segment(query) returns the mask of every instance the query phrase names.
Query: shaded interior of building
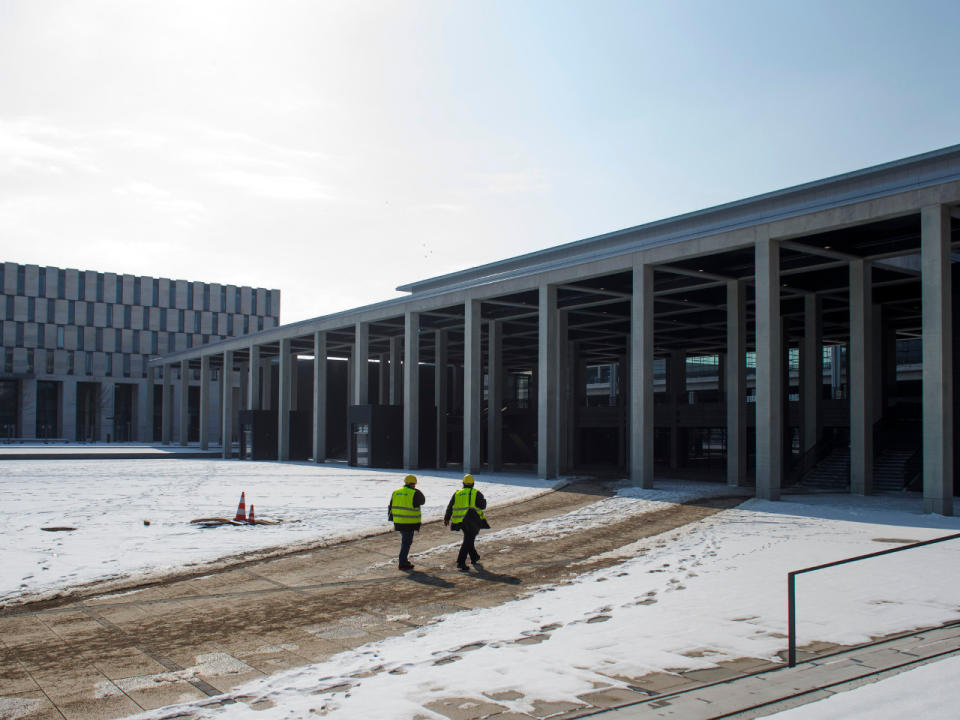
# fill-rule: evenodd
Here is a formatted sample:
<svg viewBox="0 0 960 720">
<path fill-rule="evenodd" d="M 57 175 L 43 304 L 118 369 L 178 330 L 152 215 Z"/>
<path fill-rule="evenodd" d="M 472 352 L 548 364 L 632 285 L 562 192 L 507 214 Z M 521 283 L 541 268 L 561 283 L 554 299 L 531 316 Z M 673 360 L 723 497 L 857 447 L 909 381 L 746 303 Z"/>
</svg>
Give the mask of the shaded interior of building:
<svg viewBox="0 0 960 720">
<path fill-rule="evenodd" d="M 76 403 L 63 403 L 64 383 L 56 380 L 36 379 L 35 398 L 36 426 L 36 440 L 63 440 L 65 421 L 63 414 L 65 407 L 76 415 L 70 424 L 77 429 L 77 441 L 92 442 L 102 439 L 108 442 L 126 442 L 134 440 L 137 417 L 137 384 L 117 382 L 104 383 L 92 379 L 76 382 Z M 26 396 L 32 401 L 35 395 L 23 392 L 21 385 L 28 378 L 8 377 L 0 380 L 0 439 L 17 439 L 22 437 L 21 426 L 22 405 Z M 111 419 L 111 429 L 104 433 L 102 426 L 105 417 Z"/>
<path fill-rule="evenodd" d="M 849 482 L 850 415 L 847 364 L 851 327 L 851 262 L 869 261 L 868 328 L 875 489 L 918 488 L 921 465 L 922 340 L 921 333 L 920 215 L 910 215 L 780 242 L 780 258 L 784 436 L 784 484 L 841 486 Z M 742 441 L 748 483 L 755 465 L 753 364 L 755 347 L 754 248 L 750 246 L 697 256 L 654 267 L 654 338 L 655 460 L 660 476 L 695 472 L 697 477 L 722 481 L 726 475 L 729 343 L 731 281 L 741 285 L 743 403 L 746 426 Z M 561 472 L 626 476 L 629 462 L 630 334 L 633 272 L 583 278 L 556 288 L 559 313 L 559 443 Z M 361 351 L 354 323 L 326 333 L 326 456 L 378 467 L 403 466 L 403 347 L 405 316 L 384 321 L 368 323 Z M 481 461 L 491 470 L 536 467 L 538 438 L 539 298 L 534 290 L 483 300 L 481 308 Z M 419 467 L 444 467 L 460 465 L 464 448 L 464 304 L 418 314 Z M 237 435 L 246 457 L 277 458 L 278 360 L 280 344 L 259 344 L 257 398 L 239 398 L 247 410 L 238 413 Z M 307 459 L 312 453 L 314 339 L 310 335 L 291 339 L 290 351 L 299 357 L 292 382 L 290 459 Z M 191 440 L 197 437 L 199 389 L 190 388 Z M 365 386 L 358 394 L 353 363 L 358 356 L 368 364 Z M 957 294 L 952 291 L 954 348 L 959 338 Z M 238 350 L 233 357 L 237 370 L 250 358 Z M 952 221 L 951 235 L 954 246 L 960 237 L 957 218 Z M 154 409 L 159 424 L 160 396 Z"/>
</svg>

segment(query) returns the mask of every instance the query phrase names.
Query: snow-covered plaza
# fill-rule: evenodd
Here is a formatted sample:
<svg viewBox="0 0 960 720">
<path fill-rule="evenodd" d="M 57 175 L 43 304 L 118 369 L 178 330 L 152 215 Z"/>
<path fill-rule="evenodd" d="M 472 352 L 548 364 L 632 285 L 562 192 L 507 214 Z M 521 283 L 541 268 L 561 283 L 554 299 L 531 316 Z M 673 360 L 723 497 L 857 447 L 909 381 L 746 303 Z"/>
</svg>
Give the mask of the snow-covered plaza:
<svg viewBox="0 0 960 720">
<path fill-rule="evenodd" d="M 0 529 L 0 603 L 44 596 L 93 581 L 154 576 L 268 548 L 294 549 L 301 545 L 331 542 L 390 529 L 385 510 L 392 490 L 401 485 L 405 471 L 359 470 L 340 464 L 249 462 L 210 460 L 93 460 L 8 461 L 0 465 L 0 482 L 6 519 Z M 558 484 L 527 475 L 497 475 L 495 481 L 484 483 L 484 492 L 493 504 L 502 504 L 540 493 Z M 426 521 L 440 519 L 451 493 L 460 485 L 460 474 L 432 472 L 418 473 L 419 487 L 428 498 L 423 510 Z M 233 528 L 203 528 L 189 521 L 206 517 L 234 517 L 242 491 L 259 518 L 283 519 L 280 524 Z M 43 527 L 75 527 L 74 531 L 48 532 Z"/>
<path fill-rule="evenodd" d="M 529 589 L 526 597 L 504 604 L 447 615 L 403 634 L 372 642 L 321 662 L 270 675 L 235 689 L 232 695 L 270 700 L 255 710 L 243 702 L 221 707 L 207 700 L 189 706 L 203 717 L 302 718 L 315 711 L 332 718 L 447 718 L 432 708 L 445 697 L 499 697 L 498 704 L 516 713 L 531 712 L 529 697 L 570 703 L 597 686 L 617 686 L 646 673 L 711 667 L 720 661 L 739 658 L 777 659 L 786 647 L 786 573 L 791 570 L 960 532 L 960 518 L 921 514 L 916 495 L 860 497 L 845 495 L 786 495 L 781 503 L 751 499 L 690 525 L 624 545 L 613 553 L 616 563 L 561 584 Z M 198 460 L 144 461 L 28 461 L 3 463 L 2 483 L 6 520 L 0 530 L 0 562 L 6 570 L 0 588 L 4 604 L 103 579 L 149 576 L 270 548 L 315 545 L 389 529 L 385 509 L 390 492 L 404 474 L 325 465 Z M 798 638 L 801 646 L 815 641 L 851 645 L 885 635 L 960 619 L 959 543 L 947 542 L 798 578 Z M 561 536 L 589 525 L 645 516 L 667 505 L 731 492 L 723 485 L 662 480 L 653 491 L 627 487 L 567 515 L 545 519 L 520 528 L 494 529 L 481 535 L 480 553 L 517 533 Z M 476 476 L 493 507 L 548 491 L 554 485 L 529 475 Z M 281 525 L 201 529 L 188 521 L 203 516 L 232 516 L 241 490 L 260 516 L 283 518 Z M 426 519 L 439 518 L 460 477 L 457 473 L 421 474 L 419 487 L 427 494 Z M 896 678 L 863 689 L 866 704 L 883 703 L 869 717 L 891 717 L 909 707 L 882 694 Z M 937 691 L 942 673 L 917 670 L 916 684 L 930 677 L 926 707 L 949 707 Z M 788 717 L 838 717 L 824 701 Z M 184 709 L 163 708 L 146 713 L 151 718 L 169 717 Z M 76 526 L 71 532 L 45 532 L 42 526 Z"/>
</svg>

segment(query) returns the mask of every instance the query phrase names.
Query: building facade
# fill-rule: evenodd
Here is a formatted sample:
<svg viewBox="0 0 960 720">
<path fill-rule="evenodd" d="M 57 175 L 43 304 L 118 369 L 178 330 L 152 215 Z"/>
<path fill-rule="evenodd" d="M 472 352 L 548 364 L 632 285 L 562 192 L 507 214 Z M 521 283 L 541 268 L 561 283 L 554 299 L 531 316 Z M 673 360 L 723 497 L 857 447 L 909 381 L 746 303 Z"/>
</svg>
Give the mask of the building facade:
<svg viewBox="0 0 960 720">
<path fill-rule="evenodd" d="M 460 466 L 465 472 L 496 472 L 508 464 L 528 465 L 547 478 L 605 463 L 643 487 L 653 487 L 656 475 L 701 462 L 701 473 L 733 485 L 754 487 L 757 497 L 777 500 L 782 489 L 834 463 L 842 486 L 859 495 L 875 492 L 890 482 L 922 490 L 923 511 L 951 514 L 960 464 L 957 369 L 956 247 L 960 240 L 960 145 L 401 286 L 408 296 L 167 355 L 150 363 L 158 368 L 226 369 L 246 377 L 246 407 L 255 412 L 271 407 L 277 458 L 290 458 L 291 438 L 308 431 L 317 462 L 337 454 L 359 464 L 379 455 L 371 443 L 400 438 L 402 453 L 381 455 L 408 468 Z M 233 397 L 224 394 L 219 413 L 232 418 Z M 294 369 L 312 362 L 310 383 Z"/>
<path fill-rule="evenodd" d="M 149 367 L 149 358 L 273 328 L 279 323 L 280 293 L 276 290 L 9 263 L 2 264 L 0 304 L 0 439 L 56 439 L 72 441 L 152 441 L 160 438 L 162 378 Z M 186 381 L 197 384 L 200 379 L 189 376 Z"/>
</svg>

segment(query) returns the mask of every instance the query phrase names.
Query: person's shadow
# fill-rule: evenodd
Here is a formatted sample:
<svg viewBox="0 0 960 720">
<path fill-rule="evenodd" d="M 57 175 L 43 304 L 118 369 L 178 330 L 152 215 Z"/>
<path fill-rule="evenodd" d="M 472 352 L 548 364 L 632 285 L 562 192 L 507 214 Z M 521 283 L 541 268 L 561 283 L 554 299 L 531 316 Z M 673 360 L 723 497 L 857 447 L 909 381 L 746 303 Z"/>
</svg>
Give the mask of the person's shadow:
<svg viewBox="0 0 960 720">
<path fill-rule="evenodd" d="M 521 579 L 510 575 L 494 573 L 480 566 L 474 566 L 474 572 L 470 572 L 480 579 L 491 582 L 495 582 L 512 585 L 518 585 L 522 583 Z"/>
<path fill-rule="evenodd" d="M 422 571 L 413 570 L 406 572 L 407 579 L 420 584 L 436 587 L 445 588 L 453 588 L 455 585 L 441 578 Z"/>
</svg>

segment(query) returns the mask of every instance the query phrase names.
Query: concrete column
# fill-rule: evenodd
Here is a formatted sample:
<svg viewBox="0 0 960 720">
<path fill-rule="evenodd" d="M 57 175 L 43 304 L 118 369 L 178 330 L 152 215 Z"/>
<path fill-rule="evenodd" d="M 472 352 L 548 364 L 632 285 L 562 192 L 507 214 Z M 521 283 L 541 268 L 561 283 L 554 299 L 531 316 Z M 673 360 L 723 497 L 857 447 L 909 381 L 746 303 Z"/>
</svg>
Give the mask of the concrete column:
<svg viewBox="0 0 960 720">
<path fill-rule="evenodd" d="M 378 357 L 379 362 L 378 369 L 378 404 L 382 405 L 386 405 L 390 404 L 390 391 L 389 386 L 390 380 L 389 353 L 381 353 Z"/>
<path fill-rule="evenodd" d="M 389 365 L 390 378 L 389 385 L 389 404 L 394 405 L 398 405 L 402 403 L 402 393 L 401 380 L 402 376 L 401 359 L 401 350 L 403 339 L 402 337 L 391 337 L 389 341 L 390 364 Z"/>
<path fill-rule="evenodd" d="M 314 335 L 314 362 L 313 421 L 313 457 L 315 462 L 320 463 L 324 462 L 327 454 L 326 431 L 327 385 L 327 340 L 325 332 L 317 331 Z"/>
<path fill-rule="evenodd" d="M 140 442 L 153 442 L 153 394 L 155 377 L 153 368 L 147 368 L 147 379 L 137 383 L 137 430 L 136 439 Z"/>
<path fill-rule="evenodd" d="M 221 374 L 221 419 L 222 457 L 227 460 L 233 456 L 233 390 L 232 385 L 233 363 L 233 351 L 228 350 L 223 352 L 223 366 Z"/>
<path fill-rule="evenodd" d="M 296 351 L 292 351 L 290 359 L 290 410 L 295 412 L 299 410 L 298 398 L 299 394 L 299 388 L 298 356 Z"/>
<path fill-rule="evenodd" d="M 99 418 L 100 434 L 99 441 L 112 441 L 115 439 L 114 422 L 115 398 L 115 382 L 107 380 L 102 380 L 99 385 Z"/>
<path fill-rule="evenodd" d="M 801 439 L 803 452 L 810 452 L 820 440 L 822 427 L 821 410 L 823 367 L 822 336 L 822 300 L 813 294 L 805 296 L 804 313 L 804 338 L 801 347 L 802 401 L 802 422 Z"/>
<path fill-rule="evenodd" d="M 347 409 L 353 404 L 355 393 L 355 382 L 356 378 L 355 363 L 355 352 L 353 346 L 346 348 L 347 362 Z"/>
<path fill-rule="evenodd" d="M 261 368 L 260 349 L 258 345 L 251 345 L 249 352 L 249 368 L 247 398 L 247 410 L 253 410 L 260 409 L 261 405 L 260 397 L 261 385 Z"/>
<path fill-rule="evenodd" d="M 465 308 L 464 343 L 463 423 L 463 470 L 465 474 L 480 471 L 481 445 L 481 432 L 480 428 L 482 393 L 481 302 L 472 299 L 466 301 Z"/>
<path fill-rule="evenodd" d="M 210 357 L 204 354 L 201 359 L 199 402 L 199 441 L 201 450 L 206 450 L 209 448 L 210 402 Z"/>
<path fill-rule="evenodd" d="M 448 458 L 447 445 L 447 439 L 448 389 L 447 359 L 448 355 L 448 332 L 444 330 L 435 330 L 434 335 L 435 345 L 434 400 L 436 408 L 436 465 L 439 470 L 446 467 Z"/>
<path fill-rule="evenodd" d="M 873 343 L 872 294 L 872 270 L 870 262 L 865 260 L 853 260 L 849 265 L 850 342 L 848 356 L 849 415 L 850 429 L 850 467 L 851 493 L 870 494 L 873 490 L 873 461 L 874 447 L 873 434 L 874 402 L 873 379 L 873 361 L 867 354 L 872 354 Z"/>
<path fill-rule="evenodd" d="M 64 438 L 68 440 L 74 441 L 78 440 L 77 435 L 76 421 L 77 411 L 77 382 L 74 378 L 68 377 L 62 381 L 61 392 L 61 431 Z M 151 423 L 152 421 L 152 405 L 151 407 Z"/>
<path fill-rule="evenodd" d="M 727 283 L 727 356 L 725 365 L 727 452 L 727 484 L 731 486 L 746 486 L 747 470 L 746 414 L 746 369 L 745 356 L 746 348 L 745 291 L 744 282 L 730 279 Z"/>
<path fill-rule="evenodd" d="M 576 425 L 578 384 L 580 375 L 578 371 L 579 363 L 578 343 L 568 340 L 564 347 L 567 379 L 564 384 L 565 394 L 561 408 L 561 412 L 566 414 L 568 420 L 566 424 L 566 435 L 561 444 L 563 465 L 560 469 L 561 474 L 571 474 L 575 465 L 577 441 L 577 429 Z M 629 373 L 629 368 L 624 401 L 627 406 L 627 416 L 626 420 L 629 428 L 629 404 L 630 400 Z M 629 429 L 627 429 L 626 448 L 629 464 Z"/>
<path fill-rule="evenodd" d="M 369 403 L 369 323 L 359 321 L 355 326 L 355 335 L 354 372 L 355 370 L 353 405 L 364 405 Z"/>
<path fill-rule="evenodd" d="M 35 378 L 23 378 L 19 384 L 20 392 L 20 433 L 21 437 L 31 439 L 36 438 L 37 422 L 37 382 Z"/>
<path fill-rule="evenodd" d="M 419 328 L 420 313 L 407 311 L 405 315 L 404 359 L 403 405 L 404 427 L 404 468 L 410 470 L 418 468 L 420 463 L 419 454 Z"/>
<path fill-rule="evenodd" d="M 556 360 L 558 329 L 557 287 L 544 284 L 539 287 L 538 375 L 538 475 L 545 478 L 557 478 L 557 443 L 558 411 L 557 364 Z"/>
<path fill-rule="evenodd" d="M 171 394 L 173 367 L 172 365 L 164 365 L 163 370 L 161 402 L 161 442 L 165 445 L 169 445 L 171 441 L 171 427 L 170 429 L 172 411 L 171 404 Z"/>
<path fill-rule="evenodd" d="M 502 470 L 502 418 L 504 375 L 503 368 L 503 349 L 502 345 L 503 333 L 502 321 L 493 320 L 488 323 L 488 424 L 487 432 L 488 448 L 488 471 L 495 472 Z"/>
<path fill-rule="evenodd" d="M 188 442 L 189 406 L 189 362 L 186 360 L 181 360 L 180 365 L 179 398 L 179 429 L 178 438 L 181 446 L 186 446 Z"/>
<path fill-rule="evenodd" d="M 569 384 L 567 358 L 568 318 L 568 311 L 558 311 L 557 334 L 554 355 L 557 368 L 557 422 L 556 426 L 557 436 L 556 444 L 557 458 L 557 472 L 561 475 L 569 472 L 568 449 L 564 439 L 568 436 L 570 420 L 568 402 L 568 390 Z"/>
<path fill-rule="evenodd" d="M 630 419 L 629 430 L 630 444 L 629 459 L 631 484 L 645 488 L 652 488 L 654 484 L 654 396 L 653 392 L 654 342 L 654 279 L 652 266 L 635 264 L 633 268 L 633 288 L 631 306 L 630 345 Z"/>
<path fill-rule="evenodd" d="M 755 246 L 756 384 L 756 496 L 764 499 L 778 500 L 780 495 L 783 461 L 782 449 L 783 441 L 782 351 L 780 305 L 780 249 L 777 241 L 767 238 L 759 238 Z"/>
<path fill-rule="evenodd" d="M 291 348 L 291 342 L 289 338 L 280 339 L 279 370 L 278 417 L 278 460 L 283 461 L 289 460 L 290 435 L 290 418 L 292 387 Z"/>
<path fill-rule="evenodd" d="M 953 427 L 954 426 L 951 279 L 951 215 L 949 207 L 941 205 L 922 207 L 921 216 L 922 328 L 923 357 L 922 370 L 923 492 L 923 511 L 945 515 L 953 515 Z"/>
</svg>

